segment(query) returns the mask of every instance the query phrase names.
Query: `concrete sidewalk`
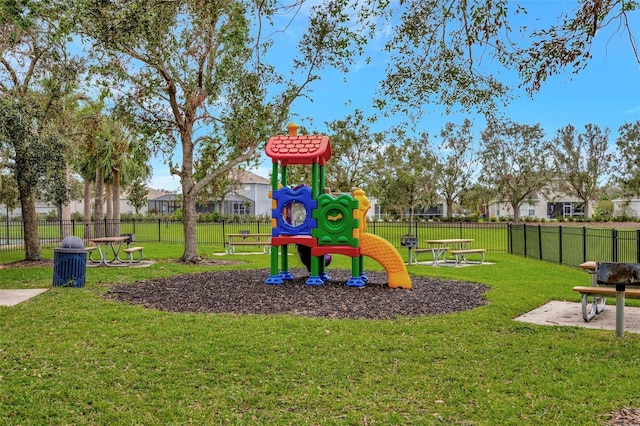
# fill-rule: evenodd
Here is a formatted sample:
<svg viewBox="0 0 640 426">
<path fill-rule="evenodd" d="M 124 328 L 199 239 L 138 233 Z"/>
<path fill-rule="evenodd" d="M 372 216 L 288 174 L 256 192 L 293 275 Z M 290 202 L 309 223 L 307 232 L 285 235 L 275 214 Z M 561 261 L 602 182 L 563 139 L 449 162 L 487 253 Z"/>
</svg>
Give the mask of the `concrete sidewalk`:
<svg viewBox="0 0 640 426">
<path fill-rule="evenodd" d="M 577 302 L 551 301 L 544 305 L 520 316 L 514 319 L 517 321 L 542 325 L 561 326 L 572 326 L 596 329 L 616 330 L 616 309 L 614 305 L 607 305 L 603 312 L 596 315 L 590 322 L 585 322 L 582 316 L 581 303 Z M 624 332 L 640 333 L 640 308 L 626 306 L 624 311 L 625 317 Z"/>
<path fill-rule="evenodd" d="M 0 306 L 13 306 L 25 301 L 42 293 L 47 291 L 49 289 L 11 289 L 7 290 L 0 290 Z"/>
</svg>

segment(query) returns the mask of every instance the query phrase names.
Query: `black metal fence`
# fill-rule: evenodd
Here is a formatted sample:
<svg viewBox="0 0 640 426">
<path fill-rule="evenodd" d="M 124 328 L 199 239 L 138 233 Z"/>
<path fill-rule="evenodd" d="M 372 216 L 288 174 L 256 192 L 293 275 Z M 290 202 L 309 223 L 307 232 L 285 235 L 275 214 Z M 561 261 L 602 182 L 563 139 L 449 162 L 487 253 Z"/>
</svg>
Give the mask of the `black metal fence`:
<svg viewBox="0 0 640 426">
<path fill-rule="evenodd" d="M 89 222 L 79 221 L 40 221 L 37 225 L 42 248 L 53 248 L 58 246 L 63 236 L 72 235 L 79 237 L 87 243 L 89 239 L 95 236 L 134 233 L 137 242 L 155 242 L 177 244 L 184 244 L 183 222 L 160 219 L 154 220 L 133 220 Z M 412 223 L 404 222 L 389 222 L 373 221 L 367 223 L 367 232 L 380 236 L 390 242 L 400 250 L 402 237 L 408 234 L 410 225 L 413 234 L 418 240 L 418 247 L 424 247 L 426 239 L 465 238 L 474 239 L 474 247 L 484 248 L 490 252 L 507 252 L 509 244 L 508 233 L 508 225 L 504 223 L 442 222 L 417 221 Z M 251 233 L 271 233 L 271 221 L 222 221 L 220 222 L 198 222 L 197 227 L 197 237 L 199 244 L 218 245 L 222 247 L 228 234 L 244 231 Z M 24 234 L 22 221 L 2 221 L 0 225 L 0 252 L 20 251 L 24 250 L 23 239 Z"/>
<path fill-rule="evenodd" d="M 640 263 L 640 229 L 616 229 L 518 224 L 511 224 L 509 228 L 509 253 L 566 265 L 577 266 L 586 261 L 621 262 Z"/>
</svg>

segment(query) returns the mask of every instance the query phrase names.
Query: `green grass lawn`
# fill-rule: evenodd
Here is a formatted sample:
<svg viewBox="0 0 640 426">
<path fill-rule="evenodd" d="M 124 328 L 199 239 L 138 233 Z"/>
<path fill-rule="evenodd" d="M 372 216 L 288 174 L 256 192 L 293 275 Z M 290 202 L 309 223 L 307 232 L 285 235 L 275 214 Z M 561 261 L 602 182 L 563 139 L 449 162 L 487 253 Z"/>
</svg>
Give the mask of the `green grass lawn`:
<svg viewBox="0 0 640 426">
<path fill-rule="evenodd" d="M 342 320 L 285 316 L 178 313 L 165 313 L 103 299 L 104 293 L 116 283 L 130 283 L 142 279 L 213 270 L 220 268 L 182 265 L 170 261 L 182 255 L 182 245 L 145 244 L 145 257 L 159 261 L 149 268 L 88 268 L 85 288 L 55 288 L 16 307 L 0 307 L 0 424 L 112 425 L 255 424 L 381 425 L 398 424 L 531 425 L 603 424 L 607 413 L 622 406 L 638 407 L 640 370 L 634 367 L 640 352 L 640 336 L 630 333 L 618 339 L 614 332 L 568 327 L 539 326 L 517 322 L 512 319 L 551 300 L 579 300 L 571 290 L 572 285 L 589 285 L 589 276 L 580 270 L 504 254 L 488 253 L 487 260 L 496 264 L 454 269 L 411 265 L 409 273 L 489 284 L 488 306 L 460 313 L 437 316 L 398 318 L 394 320 Z M 0 288 L 50 288 L 52 268 L 10 268 L 0 272 Z M 246 263 L 226 268 L 267 268 L 269 255 L 222 256 Z M 336 255 L 330 268 L 349 266 L 350 260 Z M 21 259 L 22 255 L 3 255 L 2 262 Z M 381 270 L 373 260 L 366 267 Z M 203 246 L 201 254 L 213 257 Z"/>
</svg>

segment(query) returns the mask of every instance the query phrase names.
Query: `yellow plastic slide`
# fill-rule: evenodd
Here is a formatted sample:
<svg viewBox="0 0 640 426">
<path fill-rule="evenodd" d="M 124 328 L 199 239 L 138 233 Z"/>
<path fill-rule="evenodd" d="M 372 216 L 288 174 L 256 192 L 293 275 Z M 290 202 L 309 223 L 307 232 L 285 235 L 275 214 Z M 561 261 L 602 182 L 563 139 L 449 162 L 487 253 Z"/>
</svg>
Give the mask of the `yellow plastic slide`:
<svg viewBox="0 0 640 426">
<path fill-rule="evenodd" d="M 388 285 L 392 288 L 399 288 L 410 289 L 412 286 L 411 280 L 406 268 L 403 258 L 394 246 L 386 240 L 376 235 L 364 232 L 360 236 L 360 244 L 361 254 L 375 260 L 386 269 L 388 277 Z"/>
</svg>

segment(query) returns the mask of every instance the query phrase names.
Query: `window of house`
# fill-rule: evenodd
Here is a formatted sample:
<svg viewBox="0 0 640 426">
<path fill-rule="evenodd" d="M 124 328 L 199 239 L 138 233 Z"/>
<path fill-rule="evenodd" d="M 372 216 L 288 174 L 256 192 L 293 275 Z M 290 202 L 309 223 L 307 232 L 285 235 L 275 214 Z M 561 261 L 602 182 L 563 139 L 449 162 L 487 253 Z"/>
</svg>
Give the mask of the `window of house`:
<svg viewBox="0 0 640 426">
<path fill-rule="evenodd" d="M 520 206 L 519 211 L 519 213 L 520 217 L 527 217 L 525 216 L 534 217 L 535 215 L 535 207 L 532 205 L 528 203 L 524 203 Z"/>
<path fill-rule="evenodd" d="M 234 202 L 233 205 L 233 214 L 243 215 L 247 215 L 251 213 L 250 209 L 250 205 L 247 204 L 243 202 Z"/>
</svg>

